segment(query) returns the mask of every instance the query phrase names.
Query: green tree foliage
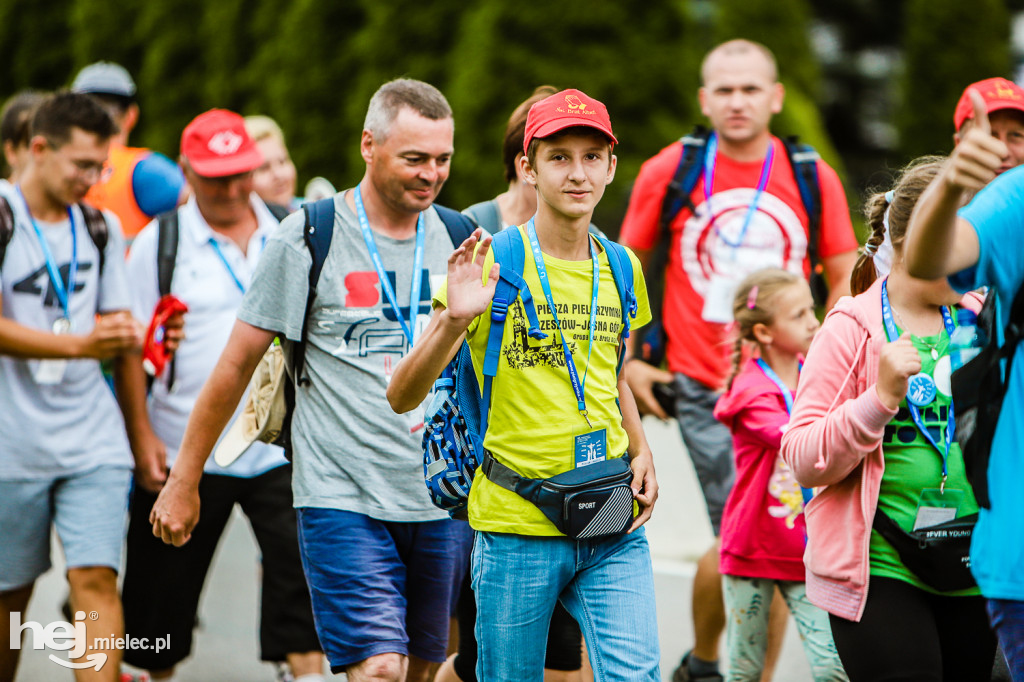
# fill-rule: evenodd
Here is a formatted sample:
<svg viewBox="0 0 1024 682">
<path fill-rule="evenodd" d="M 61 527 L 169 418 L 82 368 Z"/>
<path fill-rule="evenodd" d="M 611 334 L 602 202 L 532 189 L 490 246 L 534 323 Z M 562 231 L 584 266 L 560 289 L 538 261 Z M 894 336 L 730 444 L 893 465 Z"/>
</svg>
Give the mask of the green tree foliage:
<svg viewBox="0 0 1024 682">
<path fill-rule="evenodd" d="M 447 63 L 451 78 L 447 93 L 456 114 L 456 161 L 445 199 L 454 206 L 463 206 L 489 198 L 504 189 L 500 144 L 511 111 L 540 84 L 577 88 L 606 103 L 619 141 L 617 179 L 609 188 L 594 221 L 614 234 L 625 208 L 628 191 L 642 161 L 685 132 L 696 113 L 696 55 L 686 46 L 694 30 L 677 1 L 655 0 L 640 4 L 626 4 L 612 0 L 593 0 L 583 12 L 553 9 L 551 5 L 509 4 L 500 0 L 489 0 L 467 10 Z"/>
<path fill-rule="evenodd" d="M 929 0 L 909 0 L 906 5 L 905 30 L 905 71 L 902 90 L 903 98 L 898 116 L 901 144 L 908 159 L 927 153 L 947 153 L 952 145 L 952 114 L 963 89 L 972 82 L 994 76 L 1010 76 L 1009 32 L 1011 23 L 1003 0 L 976 0 L 972 2 L 933 2 Z"/>
<path fill-rule="evenodd" d="M 177 0 L 173 3 L 151 1 L 144 3 L 138 18 L 140 32 L 145 36 L 142 62 L 133 70 L 138 86 L 138 97 L 143 118 L 147 123 L 144 135 L 137 136 L 133 141 L 157 149 L 175 158 L 179 151 L 181 131 L 191 118 L 208 108 L 202 94 L 212 66 L 204 58 L 202 37 L 197 29 L 201 24 L 204 8 L 211 5 L 200 0 Z"/>
<path fill-rule="evenodd" d="M 0 63 L 3 75 L 0 79 L 0 93 L 4 98 L 22 89 L 51 90 L 66 84 L 73 67 L 71 52 L 68 48 L 70 40 L 70 31 L 66 18 L 73 4 L 72 0 L 56 0 L 36 3 L 32 0 L 2 0 L 0 4 Z"/>
</svg>

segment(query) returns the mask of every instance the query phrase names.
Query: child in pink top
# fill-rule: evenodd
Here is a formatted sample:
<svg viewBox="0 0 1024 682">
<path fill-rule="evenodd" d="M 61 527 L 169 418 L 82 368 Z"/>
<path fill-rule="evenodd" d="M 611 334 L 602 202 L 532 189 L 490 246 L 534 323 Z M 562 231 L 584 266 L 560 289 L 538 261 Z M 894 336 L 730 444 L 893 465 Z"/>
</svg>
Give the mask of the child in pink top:
<svg viewBox="0 0 1024 682">
<path fill-rule="evenodd" d="M 713 414 L 732 431 L 737 479 L 725 505 L 721 534 L 721 563 L 727 620 L 729 681 L 760 680 L 765 660 L 770 605 L 776 585 L 794 616 L 815 681 L 847 680 L 831 637 L 827 613 L 811 604 L 805 597 L 803 555 L 806 533 L 803 515 L 803 492 L 779 454 L 783 430 L 787 425 L 802 358 L 819 326 L 809 286 L 803 278 L 783 270 L 767 269 L 753 273 L 741 284 L 733 305 L 737 336 L 733 357 L 733 370 L 725 393 L 719 400 Z M 757 356 L 742 361 L 747 343 L 758 348 Z"/>
</svg>

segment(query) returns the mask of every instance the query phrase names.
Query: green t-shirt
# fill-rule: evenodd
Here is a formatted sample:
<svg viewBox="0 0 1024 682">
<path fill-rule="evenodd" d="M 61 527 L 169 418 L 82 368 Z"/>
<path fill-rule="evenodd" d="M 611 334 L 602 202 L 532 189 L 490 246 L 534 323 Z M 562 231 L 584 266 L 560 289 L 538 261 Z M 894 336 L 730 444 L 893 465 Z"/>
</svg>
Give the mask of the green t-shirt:
<svg viewBox="0 0 1024 682">
<path fill-rule="evenodd" d="M 879 494 L 878 506 L 903 529 L 909 532 L 913 528 L 922 491 L 926 489 L 938 489 L 942 479 L 942 455 L 916 427 L 905 399 L 900 403 L 899 412 L 886 427 L 882 442 L 885 466 Z M 870 575 L 899 579 L 931 593 L 940 594 L 915 576 L 901 561 L 896 550 L 874 529 L 870 535 Z M 978 506 L 966 476 L 961 449 L 954 439 L 950 447 L 947 463 L 946 491 L 963 491 L 963 497 L 956 514 L 958 518 L 977 512 Z M 944 448 L 951 396 L 937 389 L 935 401 L 919 410 L 922 421 L 940 447 Z M 949 354 L 949 335 L 944 331 L 932 336 L 911 338 L 922 359 L 922 372 L 934 376 L 936 366 Z M 942 594 L 961 596 L 981 594 L 977 587 Z M 939 358 L 932 357 L 933 348 Z"/>
</svg>

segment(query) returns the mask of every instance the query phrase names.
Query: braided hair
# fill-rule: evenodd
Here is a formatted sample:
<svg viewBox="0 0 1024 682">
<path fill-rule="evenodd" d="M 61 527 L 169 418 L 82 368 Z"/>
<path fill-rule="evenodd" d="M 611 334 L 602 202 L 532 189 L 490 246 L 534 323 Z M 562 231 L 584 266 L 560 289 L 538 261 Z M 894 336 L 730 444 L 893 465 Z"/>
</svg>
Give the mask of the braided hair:
<svg viewBox="0 0 1024 682">
<path fill-rule="evenodd" d="M 730 372 L 726 384 L 726 390 L 731 389 L 734 379 L 738 375 L 743 358 L 744 344 L 749 343 L 757 343 L 753 330 L 757 324 L 771 325 L 775 316 L 774 301 L 780 292 L 793 285 L 803 281 L 801 277 L 790 272 L 776 268 L 766 268 L 751 273 L 741 283 L 733 300 L 733 311 L 735 339 L 732 351 Z"/>
<path fill-rule="evenodd" d="M 879 275 L 875 267 L 874 255 L 885 240 L 887 227 L 894 248 L 901 248 L 913 209 L 921 195 L 943 167 L 947 157 L 937 156 L 923 156 L 913 161 L 898 174 L 893 188 L 888 191 L 877 191 L 870 195 L 865 204 L 864 213 L 872 232 L 862 248 L 857 262 L 851 274 L 851 294 L 857 295 L 867 290 Z"/>
</svg>

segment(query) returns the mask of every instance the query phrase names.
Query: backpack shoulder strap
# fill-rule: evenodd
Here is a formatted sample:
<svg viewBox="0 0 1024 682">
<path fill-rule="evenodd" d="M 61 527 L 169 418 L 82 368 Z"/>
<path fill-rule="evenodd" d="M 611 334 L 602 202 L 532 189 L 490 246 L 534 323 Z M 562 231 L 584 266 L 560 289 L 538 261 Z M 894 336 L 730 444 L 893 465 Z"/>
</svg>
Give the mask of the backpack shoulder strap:
<svg viewBox="0 0 1024 682">
<path fill-rule="evenodd" d="M 454 248 L 458 248 L 461 243 L 470 236 L 476 228 L 475 223 L 467 216 L 454 210 L 435 203 L 433 207 L 444 224 L 450 237 Z"/>
<path fill-rule="evenodd" d="M 607 255 L 620 300 L 623 327 L 622 338 L 628 338 L 630 332 L 631 320 L 636 317 L 638 305 L 635 294 L 633 265 L 628 253 L 624 247 L 603 237 L 596 237 Z"/>
<path fill-rule="evenodd" d="M 159 293 L 161 297 L 170 293 L 176 261 L 179 236 L 179 219 L 177 209 L 159 215 L 157 219 L 157 276 Z"/>
<path fill-rule="evenodd" d="M 808 253 L 811 269 L 810 283 L 816 304 L 823 305 L 828 297 L 828 287 L 824 278 L 824 270 L 820 260 L 819 249 L 822 215 L 822 207 L 820 185 L 817 163 L 820 159 L 818 152 L 809 145 L 800 143 L 796 136 L 789 136 L 782 141 L 794 172 L 794 176 L 808 219 Z"/>
<path fill-rule="evenodd" d="M 81 201 L 78 205 L 84 217 L 87 231 L 98 250 L 99 256 L 99 272 L 102 273 L 105 263 L 105 251 L 109 237 L 109 229 L 104 215 L 100 210 Z"/>
<path fill-rule="evenodd" d="M 548 336 L 540 330 L 536 310 L 530 290 L 522 276 L 525 265 L 525 244 L 518 228 L 512 227 L 494 235 L 491 246 L 495 261 L 499 266 L 499 278 L 492 301 L 489 332 L 482 371 L 483 376 L 482 399 L 480 414 L 480 436 L 482 441 L 487 429 L 493 379 L 496 375 L 500 359 L 505 322 L 509 308 L 519 297 L 523 300 L 529 326 L 528 335 L 536 340 Z"/>
<path fill-rule="evenodd" d="M 619 296 L 622 315 L 622 327 L 616 372 L 621 371 L 625 358 L 625 341 L 630 335 L 632 319 L 636 317 L 638 305 L 635 292 L 633 265 L 626 248 L 603 237 L 598 237 L 600 242 L 607 253 L 610 266 Z"/>
<path fill-rule="evenodd" d="M 313 202 L 304 204 L 305 222 L 303 233 L 304 241 L 310 252 L 312 260 L 308 277 L 308 289 L 300 341 L 294 345 L 292 357 L 293 376 L 298 383 L 308 383 L 308 377 L 303 376 L 307 323 L 315 299 L 317 285 L 330 248 L 333 233 L 335 214 L 335 200 L 333 196 Z"/>
<path fill-rule="evenodd" d="M 696 126 L 691 133 L 681 138 L 681 153 L 675 172 L 667 187 L 660 217 L 660 233 L 664 242 L 671 224 L 680 211 L 687 205 L 692 205 L 690 195 L 696 186 L 704 164 L 704 152 L 711 132 L 702 126 Z"/>
<path fill-rule="evenodd" d="M 285 206 L 271 202 L 264 202 L 267 208 L 274 217 L 279 223 L 290 214 L 290 210 Z"/>
<path fill-rule="evenodd" d="M 14 225 L 14 217 L 12 207 L 5 197 L 0 196 L 0 268 L 4 261 L 7 246 L 13 237 Z"/>
</svg>

